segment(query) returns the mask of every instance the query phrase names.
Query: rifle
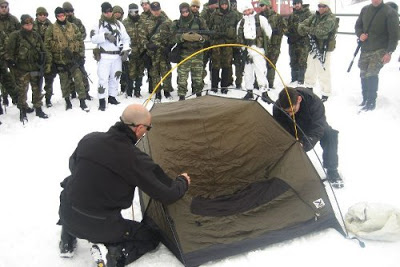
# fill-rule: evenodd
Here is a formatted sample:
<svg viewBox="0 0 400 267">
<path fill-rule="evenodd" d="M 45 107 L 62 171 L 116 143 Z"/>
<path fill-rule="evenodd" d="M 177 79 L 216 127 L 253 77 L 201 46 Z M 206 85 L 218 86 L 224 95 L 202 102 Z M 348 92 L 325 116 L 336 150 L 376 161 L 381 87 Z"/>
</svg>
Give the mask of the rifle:
<svg viewBox="0 0 400 267">
<path fill-rule="evenodd" d="M 355 59 L 361 47 L 362 43 L 359 39 L 358 42 L 357 40 L 358 44 L 353 56 L 353 58 L 350 63 L 349 68 L 348 66 L 347 72 L 350 72 L 351 69 Z"/>
<path fill-rule="evenodd" d="M 187 33 L 191 32 L 196 33 L 202 35 L 219 35 L 226 34 L 223 32 L 218 32 L 210 30 L 201 30 L 185 29 L 179 29 L 174 33 Z"/>
<path fill-rule="evenodd" d="M 325 46 L 326 46 L 324 43 L 324 50 L 321 54 L 321 52 L 314 37 L 310 35 L 308 35 L 310 43 L 311 49 L 309 52 L 310 55 L 313 55 L 314 60 L 316 57 L 320 62 L 322 66 L 322 67 L 325 71 L 325 67 L 324 65 L 326 58 L 326 50 Z"/>
<path fill-rule="evenodd" d="M 80 64 L 78 64 L 78 66 L 84 77 L 88 79 L 91 84 L 93 84 L 93 81 L 90 79 L 89 75 L 84 67 L 84 65 Z"/>
<path fill-rule="evenodd" d="M 44 70 L 46 62 L 46 53 L 42 51 L 43 52 L 39 52 L 39 57 L 40 55 L 39 62 L 39 92 L 43 91 L 42 90 L 43 83 L 44 77 Z"/>
</svg>

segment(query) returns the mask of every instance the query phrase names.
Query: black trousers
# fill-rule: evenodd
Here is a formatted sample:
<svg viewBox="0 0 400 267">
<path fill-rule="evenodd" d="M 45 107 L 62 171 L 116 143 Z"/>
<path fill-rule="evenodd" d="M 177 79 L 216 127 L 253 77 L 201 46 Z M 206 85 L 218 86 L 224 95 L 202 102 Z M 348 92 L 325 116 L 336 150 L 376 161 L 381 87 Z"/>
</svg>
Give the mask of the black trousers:
<svg viewBox="0 0 400 267">
<path fill-rule="evenodd" d="M 327 169 L 337 169 L 338 165 L 338 131 L 329 127 L 327 127 L 325 131 L 323 136 L 320 141 L 320 144 L 323 150 L 323 155 L 322 153 L 323 161 L 323 167 Z"/>
</svg>

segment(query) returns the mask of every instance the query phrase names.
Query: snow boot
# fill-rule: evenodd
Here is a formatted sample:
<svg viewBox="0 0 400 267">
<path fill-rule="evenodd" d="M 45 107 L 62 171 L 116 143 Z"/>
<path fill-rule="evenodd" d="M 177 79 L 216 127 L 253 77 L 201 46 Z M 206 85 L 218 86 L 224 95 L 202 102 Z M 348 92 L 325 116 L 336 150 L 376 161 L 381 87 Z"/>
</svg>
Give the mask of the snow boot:
<svg viewBox="0 0 400 267">
<path fill-rule="evenodd" d="M 37 107 L 39 108 L 35 108 L 36 116 L 38 116 L 40 118 L 47 119 L 48 117 L 48 115 L 44 113 L 41 107 Z"/>
<path fill-rule="evenodd" d="M 272 104 L 273 102 L 272 100 L 267 93 L 268 92 L 263 92 L 261 96 L 262 101 L 266 102 L 268 104 Z"/>
<path fill-rule="evenodd" d="M 253 100 L 254 98 L 253 91 L 251 90 L 247 90 L 247 94 L 242 98 L 245 100 Z"/>
<path fill-rule="evenodd" d="M 119 100 L 118 102 L 117 99 L 113 96 L 109 96 L 108 99 L 108 103 L 113 104 L 111 105 L 116 105 L 120 104 Z"/>
<path fill-rule="evenodd" d="M 67 97 L 65 98 L 66 106 L 66 110 L 72 109 L 72 104 L 69 97 Z"/>
<path fill-rule="evenodd" d="M 124 250 L 122 245 L 108 245 L 107 248 L 108 252 L 106 256 L 107 264 L 106 266 L 109 267 L 121 267 L 125 266 L 125 259 Z"/>
<path fill-rule="evenodd" d="M 61 235 L 61 239 L 59 245 L 60 253 L 60 257 L 65 258 L 72 258 L 74 254 L 75 249 L 77 244 L 77 238 L 71 235 L 62 227 Z"/>
<path fill-rule="evenodd" d="M 99 110 L 101 111 L 105 111 L 106 109 L 106 102 L 104 98 L 103 99 L 99 99 Z"/>
<path fill-rule="evenodd" d="M 85 102 L 85 98 L 81 99 L 80 100 L 80 108 L 84 111 L 89 112 L 90 110 L 86 104 Z"/>
<path fill-rule="evenodd" d="M 27 123 L 28 121 L 25 109 L 20 109 L 20 120 L 24 125 L 26 121 Z"/>
<path fill-rule="evenodd" d="M 48 97 L 47 99 L 47 96 L 45 100 L 46 106 L 47 108 L 52 107 L 51 98 L 52 97 Z"/>
<path fill-rule="evenodd" d="M 344 183 L 340 175 L 337 170 L 338 169 L 327 169 L 327 179 L 334 188 L 340 188 L 344 187 Z"/>
<path fill-rule="evenodd" d="M 365 106 L 367 101 L 368 84 L 368 78 L 361 78 L 362 95 L 363 100 L 362 101 L 360 105 L 358 106 Z"/>
</svg>

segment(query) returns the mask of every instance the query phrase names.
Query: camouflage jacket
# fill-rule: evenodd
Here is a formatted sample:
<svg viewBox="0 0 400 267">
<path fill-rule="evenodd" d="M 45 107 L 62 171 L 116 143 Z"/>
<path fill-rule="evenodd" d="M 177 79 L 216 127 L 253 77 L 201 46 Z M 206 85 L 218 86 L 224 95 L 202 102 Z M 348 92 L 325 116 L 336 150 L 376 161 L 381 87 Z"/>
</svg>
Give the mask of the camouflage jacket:
<svg viewBox="0 0 400 267">
<path fill-rule="evenodd" d="M 288 23 L 288 30 L 285 35 L 287 36 L 288 40 L 288 44 L 308 44 L 308 40 L 309 40 L 307 36 L 303 36 L 298 33 L 298 25 L 306 19 L 312 15 L 309 9 L 309 5 L 308 4 L 304 4 L 300 10 L 293 9 L 293 13 L 288 17 L 287 25 Z"/>
<path fill-rule="evenodd" d="M 268 9 L 260 13 L 262 15 L 267 18 L 270 25 L 272 29 L 272 35 L 269 41 L 269 45 L 272 46 L 278 46 L 280 50 L 280 46 L 281 44 L 283 33 L 284 35 L 287 31 L 287 23 L 285 19 L 280 15 L 275 12 L 275 11 L 271 9 Z"/>
<path fill-rule="evenodd" d="M 397 13 L 391 8 L 382 2 L 379 6 L 375 7 L 372 4 L 364 7 L 361 12 L 356 22 L 355 27 L 356 34 L 359 38 L 362 33 L 367 32 L 367 28 L 376 11 L 377 12 L 370 27 L 368 31 L 368 38 L 366 41 L 362 42 L 361 51 L 367 51 L 365 52 L 374 51 L 380 49 L 384 49 L 388 52 L 392 52 L 396 49 L 398 41 L 399 36 L 399 19 Z"/>
<path fill-rule="evenodd" d="M 50 25 L 45 35 L 45 46 L 48 52 L 49 64 L 53 63 L 61 65 L 69 65 L 75 61 L 77 56 L 84 57 L 85 54 L 83 41 L 81 35 L 81 33 L 76 25 L 67 21 L 65 25 L 61 25 L 56 22 L 54 24 Z"/>
<path fill-rule="evenodd" d="M 154 56 L 157 51 L 161 51 L 170 46 L 170 42 L 172 34 L 172 23 L 170 19 L 165 15 L 161 14 L 161 15 L 157 17 L 152 15 L 149 19 L 145 21 L 143 25 L 140 25 L 140 40 L 143 48 L 146 49 L 146 45 L 149 43 L 152 43 L 158 46 L 158 50 L 156 51 L 151 51 L 147 50 L 147 55 Z"/>
<path fill-rule="evenodd" d="M 14 16 L 10 14 L 5 14 L 7 15 L 0 16 L 0 31 L 4 32 L 7 36 L 12 33 L 12 32 L 20 29 L 21 28 L 21 24 L 20 24 L 18 19 Z"/>
<path fill-rule="evenodd" d="M 130 57 L 132 58 L 136 58 L 140 56 L 144 51 L 144 48 L 142 47 L 141 36 L 139 30 L 140 20 L 139 16 L 137 21 L 135 21 L 129 14 L 128 17 L 122 22 L 131 40 L 131 45 L 130 43 L 131 50 Z"/>
<path fill-rule="evenodd" d="M 45 37 L 45 33 L 48 27 L 52 24 L 50 20 L 48 19 L 47 19 L 43 22 L 38 21 L 38 19 L 35 19 L 33 26 L 33 30 L 37 32 L 41 37 L 44 42 Z"/>
<path fill-rule="evenodd" d="M 5 45 L 6 37 L 7 37 L 5 33 L 1 31 L 0 32 L 0 68 L 5 68 L 6 66 L 5 59 L 6 61 L 5 54 L 5 49 L 6 49 Z"/>
<path fill-rule="evenodd" d="M 334 14 L 333 14 L 330 9 L 322 15 L 317 11 L 316 13 L 299 24 L 298 28 L 298 32 L 300 35 L 305 36 L 308 34 L 313 38 L 314 38 L 321 52 L 324 48 L 325 44 L 330 42 L 330 40 L 334 40 L 334 34 L 336 26 L 336 18 Z M 329 49 L 326 51 L 333 51 L 334 47 L 333 44 L 333 50 Z"/>
<path fill-rule="evenodd" d="M 16 68 L 20 70 L 29 72 L 32 71 L 38 71 L 40 64 L 45 64 L 46 54 L 45 48 L 41 36 L 37 32 L 33 31 L 28 31 L 21 29 L 10 34 L 8 42 L 6 48 L 6 59 L 11 60 L 16 63 Z"/>
<path fill-rule="evenodd" d="M 202 41 L 194 42 L 189 42 L 182 39 L 182 34 L 186 32 L 195 32 L 199 30 L 203 30 L 208 31 L 208 28 L 205 20 L 199 17 L 196 17 L 191 13 L 188 19 L 182 17 L 178 20 L 173 21 L 172 27 L 172 31 L 174 34 L 172 39 L 172 43 L 182 44 L 182 48 L 188 50 L 198 50 L 203 48 L 204 42 L 209 39 L 209 35 L 202 35 L 203 39 Z"/>
<path fill-rule="evenodd" d="M 211 15 L 215 12 L 216 9 L 212 9 L 208 8 L 208 3 L 203 5 L 203 9 L 200 14 L 200 17 L 204 19 L 206 22 L 208 27 L 210 28 Z"/>
<path fill-rule="evenodd" d="M 210 30 L 215 31 L 215 34 L 212 35 L 210 42 L 212 45 L 228 43 L 236 43 L 237 38 L 236 31 L 236 27 L 239 21 L 238 16 L 234 12 L 230 10 L 226 13 L 222 13 L 218 8 L 211 16 L 209 26 Z"/>
<path fill-rule="evenodd" d="M 83 24 L 81 20 L 77 18 L 73 15 L 72 15 L 67 18 L 68 22 L 75 24 L 78 28 L 81 33 L 82 39 L 83 40 L 85 40 L 87 35 L 85 26 Z"/>
</svg>

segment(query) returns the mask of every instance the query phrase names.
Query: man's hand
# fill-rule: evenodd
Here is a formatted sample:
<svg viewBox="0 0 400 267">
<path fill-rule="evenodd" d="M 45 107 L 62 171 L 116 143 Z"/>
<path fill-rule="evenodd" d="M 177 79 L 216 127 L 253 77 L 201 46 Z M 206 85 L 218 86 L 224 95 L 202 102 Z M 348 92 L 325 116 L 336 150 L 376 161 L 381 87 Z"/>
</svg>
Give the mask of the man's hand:
<svg viewBox="0 0 400 267">
<path fill-rule="evenodd" d="M 361 34 L 359 39 L 361 39 L 359 40 L 363 42 L 368 39 L 368 34 L 363 33 L 364 34 Z"/>
<path fill-rule="evenodd" d="M 129 50 L 125 50 L 121 52 L 121 58 L 122 62 L 123 62 L 127 61 L 129 54 Z"/>
<path fill-rule="evenodd" d="M 382 59 L 382 63 L 385 64 L 389 63 L 391 59 L 391 53 L 385 53 L 385 54 Z"/>
<path fill-rule="evenodd" d="M 105 33 L 104 34 L 105 39 L 112 43 L 116 43 L 116 37 L 114 36 L 110 33 L 107 32 Z"/>
<path fill-rule="evenodd" d="M 187 32 L 189 33 L 183 33 L 182 35 L 182 39 L 189 42 L 195 42 L 202 41 L 204 40 L 202 36 L 200 34 L 192 32 Z"/>
<path fill-rule="evenodd" d="M 189 186 L 191 182 L 190 176 L 186 173 L 182 173 L 182 174 L 179 175 L 182 176 L 187 180 Z"/>
</svg>

